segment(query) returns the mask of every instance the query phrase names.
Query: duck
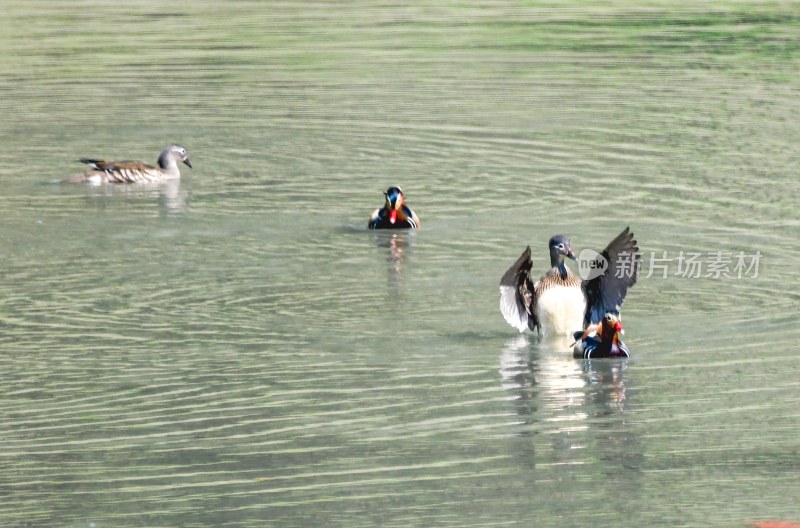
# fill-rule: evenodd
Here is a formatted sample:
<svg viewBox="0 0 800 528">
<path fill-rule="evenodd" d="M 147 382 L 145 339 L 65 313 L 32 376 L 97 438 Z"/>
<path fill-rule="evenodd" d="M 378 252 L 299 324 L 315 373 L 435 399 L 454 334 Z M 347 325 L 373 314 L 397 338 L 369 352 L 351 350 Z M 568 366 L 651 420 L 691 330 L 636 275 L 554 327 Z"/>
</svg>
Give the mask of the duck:
<svg viewBox="0 0 800 528">
<path fill-rule="evenodd" d="M 507 323 L 521 332 L 529 329 L 538 331 L 541 336 L 571 336 L 577 331 L 599 322 L 605 313 L 619 311 L 629 288 L 636 283 L 641 265 L 639 249 L 631 229 L 627 227 L 611 241 L 602 253 L 587 250 L 591 255 L 590 259 L 582 259 L 581 269 L 589 269 L 586 280 L 575 276 L 565 264 L 565 258 L 577 261 L 569 238 L 564 235 L 555 235 L 549 241 L 550 267 L 536 282 L 532 277 L 531 250 L 529 246 L 503 276 L 500 282 L 500 310 Z"/>
<path fill-rule="evenodd" d="M 592 325 L 583 332 L 575 332 L 576 341 L 573 346 L 573 357 L 577 359 L 611 358 L 616 357 L 630 358 L 629 350 L 619 337 L 623 332 L 622 323 L 616 314 L 608 311 L 597 325 Z"/>
<path fill-rule="evenodd" d="M 157 161 L 157 166 L 138 161 L 108 161 L 85 158 L 79 160 L 80 162 L 88 165 L 91 170 L 64 181 L 68 183 L 88 183 L 97 185 L 104 184 L 154 183 L 171 180 L 177 180 L 181 176 L 178 164 L 179 161 L 192 168 L 188 155 L 187 150 L 183 145 L 171 144 L 164 149 L 160 154 Z"/>
<path fill-rule="evenodd" d="M 375 210 L 370 217 L 368 224 L 369 229 L 416 229 L 420 227 L 421 223 L 415 212 L 406 205 L 404 194 L 400 187 L 392 186 L 387 189 L 384 193 L 385 199 L 385 205 L 381 208 Z"/>
</svg>

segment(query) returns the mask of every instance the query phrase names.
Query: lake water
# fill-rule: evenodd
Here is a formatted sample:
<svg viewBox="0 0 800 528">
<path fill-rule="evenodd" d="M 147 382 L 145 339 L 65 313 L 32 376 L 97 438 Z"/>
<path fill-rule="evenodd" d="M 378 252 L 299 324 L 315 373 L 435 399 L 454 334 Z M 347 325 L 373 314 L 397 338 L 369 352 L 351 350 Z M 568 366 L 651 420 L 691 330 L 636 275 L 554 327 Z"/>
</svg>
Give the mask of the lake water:
<svg viewBox="0 0 800 528">
<path fill-rule="evenodd" d="M 800 120 L 800 17 L 797 3 L 523 2 L 181 2 L 5 2 L 0 28 L 0 525 L 12 527 L 228 526 L 467 527 L 677 526 L 744 527 L 763 519 L 800 520 L 800 367 L 798 363 Z M 529 243 L 537 272 L 545 271 L 548 237 L 568 233 L 577 249 L 600 249 L 629 224 L 645 256 L 642 277 L 626 298 L 624 319 L 631 360 L 582 362 L 571 359 L 566 342 L 543 342 L 507 327 L 498 310 L 498 279 Z M 161 148 L 172 141 L 187 145 L 194 167 L 177 184 L 150 188 L 66 186 L 55 182 L 82 171 L 78 157 L 155 160 Z M 369 232 L 366 219 L 392 184 L 401 185 L 424 226 L 415 233 Z M 699 270 L 679 261 L 695 254 Z M 735 269 L 741 253 L 749 267 Z"/>
</svg>

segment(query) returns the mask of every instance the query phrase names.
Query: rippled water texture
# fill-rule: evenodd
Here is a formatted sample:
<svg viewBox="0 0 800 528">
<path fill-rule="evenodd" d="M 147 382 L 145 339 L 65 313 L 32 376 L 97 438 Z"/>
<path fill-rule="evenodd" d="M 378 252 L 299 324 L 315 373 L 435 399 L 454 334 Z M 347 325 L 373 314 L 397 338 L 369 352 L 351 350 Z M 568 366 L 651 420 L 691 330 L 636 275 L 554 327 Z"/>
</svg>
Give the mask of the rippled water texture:
<svg viewBox="0 0 800 528">
<path fill-rule="evenodd" d="M 0 525 L 12 527 L 229 526 L 459 526 L 652 526 L 743 527 L 764 519 L 800 520 L 800 372 L 797 361 L 800 122 L 800 4 L 793 2 L 426 2 L 421 5 L 365 2 L 11 2 L 4 2 L 0 27 Z M 569 234 L 576 249 L 600 249 L 629 224 L 645 256 L 642 278 L 628 296 L 623 314 L 630 361 L 572 361 L 566 342 L 542 342 L 506 326 L 498 309 L 498 278 L 530 243 L 536 271 L 546 269 L 546 240 L 555 233 Z M 194 167 L 170 186 L 101 188 L 55 183 L 82 170 L 79 157 L 154 160 L 171 141 L 187 145 Z M 418 233 L 373 233 L 366 220 L 392 184 L 401 184 L 424 226 Z M 699 277 L 678 266 L 680 254 L 698 253 Z M 759 258 L 758 269 L 733 270 L 739 254 Z M 731 259 L 715 279 L 711 261 L 718 252 Z"/>
</svg>

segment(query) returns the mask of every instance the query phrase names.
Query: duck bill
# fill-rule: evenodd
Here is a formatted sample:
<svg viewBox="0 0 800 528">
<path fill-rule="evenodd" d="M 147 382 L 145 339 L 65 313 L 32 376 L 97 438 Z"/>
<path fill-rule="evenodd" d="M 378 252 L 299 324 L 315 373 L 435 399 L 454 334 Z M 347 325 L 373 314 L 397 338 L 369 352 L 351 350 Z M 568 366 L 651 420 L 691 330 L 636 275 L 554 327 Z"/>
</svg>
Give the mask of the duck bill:
<svg viewBox="0 0 800 528">
<path fill-rule="evenodd" d="M 192 165 L 189 159 L 187 158 L 185 159 L 183 159 L 182 162 L 190 168 L 192 168 Z"/>
<path fill-rule="evenodd" d="M 576 261 L 578 260 L 572 250 L 570 250 L 565 256 L 570 259 L 574 261 Z"/>
<path fill-rule="evenodd" d="M 391 209 L 389 213 L 389 222 L 393 225 L 396 223 L 397 219 L 397 210 L 395 209 Z"/>
</svg>

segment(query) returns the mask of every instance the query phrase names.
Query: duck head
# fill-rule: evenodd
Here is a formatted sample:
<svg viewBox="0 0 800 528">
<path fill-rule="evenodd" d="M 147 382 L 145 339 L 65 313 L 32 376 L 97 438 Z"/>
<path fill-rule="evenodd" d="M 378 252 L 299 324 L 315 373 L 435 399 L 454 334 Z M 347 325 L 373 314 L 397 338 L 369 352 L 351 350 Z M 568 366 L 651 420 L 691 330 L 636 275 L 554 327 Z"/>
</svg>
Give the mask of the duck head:
<svg viewBox="0 0 800 528">
<path fill-rule="evenodd" d="M 551 266 L 554 267 L 563 265 L 564 256 L 573 260 L 577 260 L 577 257 L 575 256 L 571 247 L 571 242 L 569 238 L 563 235 L 556 235 L 551 238 L 549 242 L 549 247 L 551 262 Z"/>
<path fill-rule="evenodd" d="M 165 169 L 172 163 L 176 164 L 179 160 L 189 167 L 192 168 L 191 162 L 188 157 L 188 153 L 185 147 L 177 144 L 173 144 L 163 150 L 158 159 L 158 164 L 160 168 Z"/>
<path fill-rule="evenodd" d="M 390 187 L 385 193 L 386 202 L 385 207 L 389 214 L 389 222 L 394 225 L 397 221 L 399 212 L 402 212 L 402 207 L 404 203 L 404 196 L 402 190 L 398 187 Z"/>
<path fill-rule="evenodd" d="M 619 340 L 619 337 L 623 332 L 622 324 L 620 319 L 614 314 L 608 311 L 604 316 L 601 322 L 601 336 L 602 340 L 611 339 L 614 344 Z"/>
</svg>

